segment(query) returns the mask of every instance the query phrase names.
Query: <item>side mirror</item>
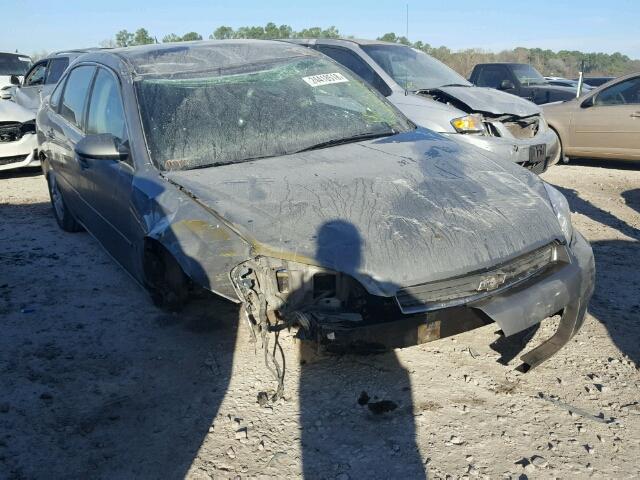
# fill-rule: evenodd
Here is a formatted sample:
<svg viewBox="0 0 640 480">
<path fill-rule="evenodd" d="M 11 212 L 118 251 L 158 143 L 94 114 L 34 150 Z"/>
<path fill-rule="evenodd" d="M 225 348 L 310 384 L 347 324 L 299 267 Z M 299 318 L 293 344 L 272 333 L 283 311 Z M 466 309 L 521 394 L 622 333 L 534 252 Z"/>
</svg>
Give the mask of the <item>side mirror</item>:
<svg viewBox="0 0 640 480">
<path fill-rule="evenodd" d="M 506 79 L 501 82 L 499 88 L 497 89 L 505 91 L 506 90 L 511 90 L 515 89 L 515 85 L 514 84 L 511 80 Z"/>
<path fill-rule="evenodd" d="M 11 75 L 10 78 L 10 84 L 16 86 L 20 86 L 20 81 L 17 75 Z"/>
<path fill-rule="evenodd" d="M 582 103 L 580 106 L 582 107 L 580 108 L 588 108 L 594 106 L 594 102 L 595 96 L 591 96 L 583 102 Z"/>
<path fill-rule="evenodd" d="M 113 160 L 117 161 L 124 160 L 128 157 L 129 153 L 128 148 L 117 138 L 110 134 L 95 134 L 86 136 L 77 143 L 74 150 L 77 155 L 83 158 L 99 160 Z"/>
</svg>

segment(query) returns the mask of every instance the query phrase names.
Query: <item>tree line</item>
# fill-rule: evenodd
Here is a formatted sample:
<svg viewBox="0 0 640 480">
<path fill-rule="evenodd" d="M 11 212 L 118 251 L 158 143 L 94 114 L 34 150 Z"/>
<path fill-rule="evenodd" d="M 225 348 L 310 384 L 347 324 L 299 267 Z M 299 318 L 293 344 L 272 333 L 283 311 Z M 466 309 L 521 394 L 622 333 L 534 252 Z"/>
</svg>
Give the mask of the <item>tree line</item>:
<svg viewBox="0 0 640 480">
<path fill-rule="evenodd" d="M 518 47 L 513 49 L 496 52 L 487 51 L 480 48 L 473 48 L 454 51 L 445 46 L 435 47 L 421 41 L 411 42 L 406 37 L 390 32 L 377 38 L 380 40 L 407 45 L 422 51 L 438 59 L 467 78 L 475 64 L 491 62 L 506 62 L 529 63 L 544 75 L 572 78 L 576 77 L 583 64 L 585 73 L 593 75 L 609 75 L 616 76 L 640 70 L 640 60 L 634 60 L 618 52 L 612 54 L 602 53 L 587 53 L 575 50 L 554 51 L 547 49 Z M 296 31 L 289 25 L 280 25 L 270 22 L 263 26 L 243 26 L 236 29 L 228 26 L 219 26 L 207 38 L 212 39 L 276 39 L 299 38 L 354 38 L 342 35 L 335 26 L 323 27 L 311 27 Z M 120 30 L 113 39 L 103 42 L 102 46 L 116 47 L 160 43 L 157 38 L 152 36 L 145 28 L 140 28 L 133 32 Z M 172 33 L 163 37 L 162 42 L 174 42 L 202 40 L 202 36 L 196 32 L 188 32 L 182 35 Z"/>
</svg>

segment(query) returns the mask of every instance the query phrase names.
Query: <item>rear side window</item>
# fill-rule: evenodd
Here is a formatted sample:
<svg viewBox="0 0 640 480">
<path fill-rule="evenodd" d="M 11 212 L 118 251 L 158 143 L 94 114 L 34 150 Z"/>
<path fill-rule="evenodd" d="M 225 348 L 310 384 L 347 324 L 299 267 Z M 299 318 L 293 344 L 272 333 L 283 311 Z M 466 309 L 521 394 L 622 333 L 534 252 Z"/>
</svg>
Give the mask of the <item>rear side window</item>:
<svg viewBox="0 0 640 480">
<path fill-rule="evenodd" d="M 69 64 L 69 60 L 66 56 L 61 58 L 56 58 L 50 61 L 49 65 L 49 69 L 45 83 L 48 84 L 53 84 L 57 83 L 62 75 Z"/>
<path fill-rule="evenodd" d="M 476 81 L 476 85 L 482 87 L 496 88 L 496 89 L 500 87 L 502 80 L 508 79 L 505 69 L 503 67 L 495 66 L 488 66 L 481 69 Z"/>
<path fill-rule="evenodd" d="M 96 76 L 90 102 L 86 129 L 88 134 L 100 134 L 109 133 L 123 142 L 126 138 L 126 132 L 123 108 L 118 84 L 114 76 L 100 67 Z"/>
<path fill-rule="evenodd" d="M 62 98 L 59 112 L 65 119 L 79 128 L 82 128 L 82 122 L 87 96 L 93 75 L 95 71 L 95 67 L 91 66 L 81 66 L 72 70 L 67 79 L 64 91 Z"/>
</svg>

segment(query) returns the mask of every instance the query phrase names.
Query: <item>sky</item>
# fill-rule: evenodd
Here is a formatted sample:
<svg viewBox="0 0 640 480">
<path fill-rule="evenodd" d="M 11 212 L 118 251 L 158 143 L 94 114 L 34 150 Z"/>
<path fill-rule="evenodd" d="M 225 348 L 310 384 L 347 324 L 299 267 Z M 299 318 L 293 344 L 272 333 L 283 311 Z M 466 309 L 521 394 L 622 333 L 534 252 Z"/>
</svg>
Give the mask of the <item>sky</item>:
<svg viewBox="0 0 640 480">
<path fill-rule="evenodd" d="M 271 21 L 277 24 L 288 24 L 296 30 L 313 26 L 327 27 L 335 24 L 342 35 L 351 35 L 361 38 L 374 38 L 391 31 L 404 35 L 406 27 L 406 5 L 409 4 L 409 38 L 413 41 L 420 40 L 433 46 L 444 45 L 452 49 L 477 48 L 493 51 L 521 46 L 612 53 L 617 51 L 640 60 L 640 0 L 583 0 L 577 1 L 555 0 L 536 0 L 529 3 L 521 0 L 478 0 L 436 1 L 432 0 L 304 1 L 291 2 L 276 0 L 195 1 L 133 0 L 0 0 L 0 10 L 3 14 L 0 20 L 0 51 L 17 51 L 27 53 L 96 46 L 122 29 L 133 31 L 142 26 L 158 39 L 169 33 L 183 34 L 194 30 L 206 38 L 220 25 L 238 27 L 248 25 L 263 25 Z"/>
</svg>

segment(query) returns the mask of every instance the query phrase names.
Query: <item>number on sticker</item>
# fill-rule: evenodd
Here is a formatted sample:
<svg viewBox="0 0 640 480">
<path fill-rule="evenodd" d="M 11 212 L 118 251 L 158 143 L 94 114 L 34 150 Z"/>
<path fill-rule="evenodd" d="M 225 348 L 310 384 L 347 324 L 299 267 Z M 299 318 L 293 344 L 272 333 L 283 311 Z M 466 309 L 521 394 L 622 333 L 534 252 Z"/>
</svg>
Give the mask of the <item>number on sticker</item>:
<svg viewBox="0 0 640 480">
<path fill-rule="evenodd" d="M 313 87 L 321 86 L 331 84 L 342 83 L 350 81 L 341 74 L 336 72 L 337 73 L 332 73 L 320 74 L 301 78 L 309 85 Z"/>
</svg>

